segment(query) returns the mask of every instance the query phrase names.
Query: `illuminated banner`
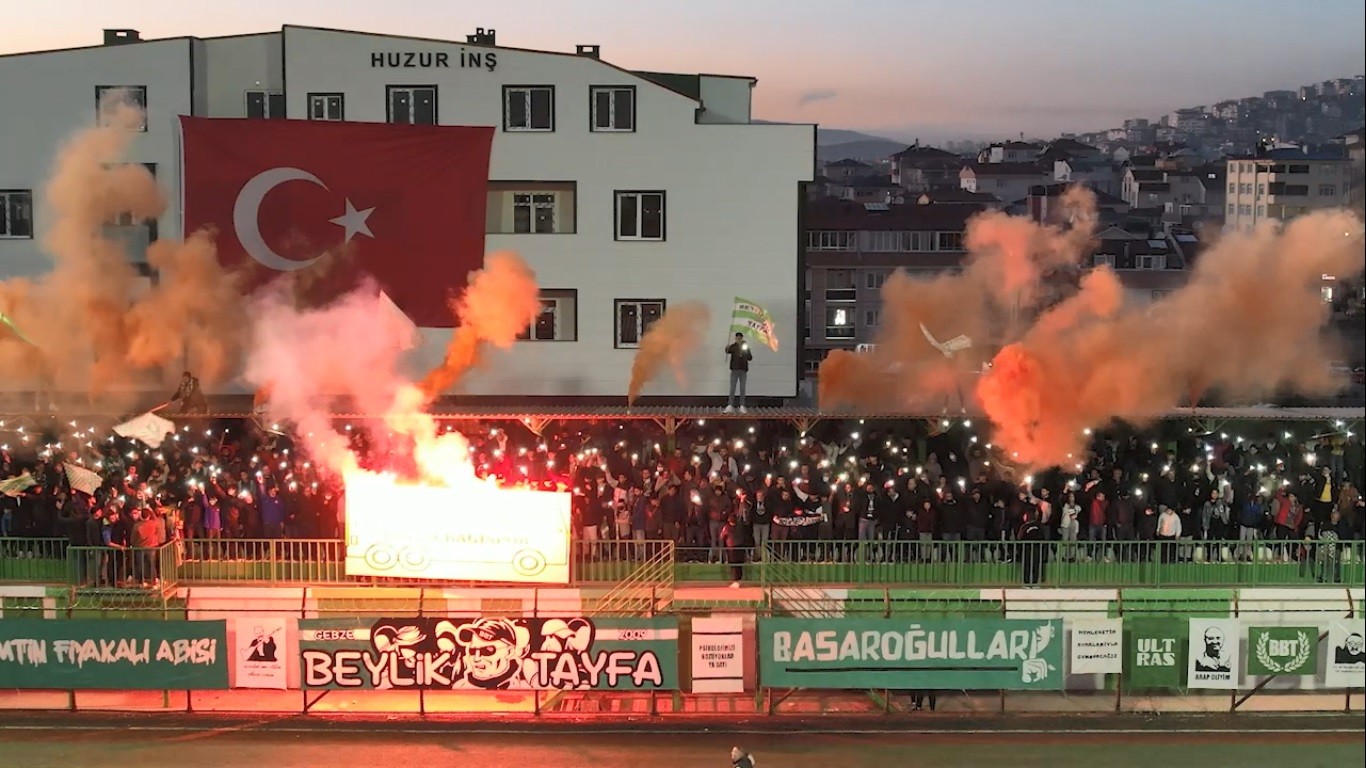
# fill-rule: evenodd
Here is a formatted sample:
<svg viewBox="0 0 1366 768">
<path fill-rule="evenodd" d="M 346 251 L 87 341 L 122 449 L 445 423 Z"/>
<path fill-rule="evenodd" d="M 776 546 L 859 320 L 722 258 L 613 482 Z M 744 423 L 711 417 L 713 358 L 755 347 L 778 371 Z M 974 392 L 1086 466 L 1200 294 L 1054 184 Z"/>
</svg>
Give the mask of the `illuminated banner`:
<svg viewBox="0 0 1366 768">
<path fill-rule="evenodd" d="M 678 686 L 678 626 L 676 618 L 454 618 L 422 617 L 369 620 L 308 620 L 299 622 L 302 687 L 333 689 L 488 690 L 676 690 Z"/>
<path fill-rule="evenodd" d="M 1062 620 L 931 619 L 923 620 L 818 618 L 775 618 L 759 620 L 760 680 L 764 686 L 818 689 L 855 689 L 1060 690 L 1064 684 Z"/>
<path fill-rule="evenodd" d="M 226 689 L 228 685 L 225 621 L 61 620 L 17 619 L 0 620 L 0 688 L 70 690 L 101 689 L 180 690 Z"/>
<path fill-rule="evenodd" d="M 347 542 L 345 573 L 351 575 L 472 581 L 565 584 L 569 582 L 570 527 L 570 494 L 506 488 L 475 480 L 456 489 L 397 483 L 387 476 L 359 473 L 347 476 L 345 518 Z"/>
</svg>

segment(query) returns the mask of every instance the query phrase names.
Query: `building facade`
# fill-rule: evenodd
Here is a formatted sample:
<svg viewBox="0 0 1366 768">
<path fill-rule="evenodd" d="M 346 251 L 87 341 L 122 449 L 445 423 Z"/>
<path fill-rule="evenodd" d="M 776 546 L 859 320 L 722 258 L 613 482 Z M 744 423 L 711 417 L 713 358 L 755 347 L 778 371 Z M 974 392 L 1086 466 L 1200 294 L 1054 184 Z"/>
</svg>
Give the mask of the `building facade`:
<svg viewBox="0 0 1366 768">
<path fill-rule="evenodd" d="M 0 57 L 0 99 L 27 107 L 0 113 L 0 187 L 6 205 L 25 214 L 5 217 L 7 233 L 0 233 L 0 277 L 41 274 L 47 268 L 41 245 L 47 211 L 39 193 L 63 134 L 93 123 L 100 89 L 123 86 L 146 106 L 146 129 L 135 138 L 128 160 L 150 164 L 172 203 L 145 239 L 181 231 L 177 115 L 489 126 L 497 128 L 491 155 L 486 249 L 516 251 L 537 272 L 545 311 L 520 344 L 491 354 L 486 365 L 467 380 L 464 391 L 470 395 L 610 398 L 625 394 L 635 349 L 645 331 L 673 302 L 701 301 L 710 308 L 709 346 L 688 365 L 684 385 L 666 377 L 650 385 L 645 394 L 689 398 L 725 396 L 728 374 L 722 353 L 736 296 L 760 303 L 772 313 L 782 346 L 756 354 L 748 383 L 750 396 L 779 398 L 795 396 L 799 369 L 801 202 L 815 165 L 815 126 L 750 123 L 752 78 L 630 71 L 605 62 L 597 45 L 580 45 L 572 54 L 499 47 L 492 30 L 479 30 L 464 43 L 286 25 L 281 31 L 230 37 L 141 41 L 133 31 L 106 33 L 106 46 Z M 413 353 L 416 370 L 438 360 L 450 332 L 424 331 L 424 343 Z"/>
<path fill-rule="evenodd" d="M 1275 149 L 1257 157 L 1234 158 L 1227 161 L 1225 208 L 1225 229 L 1249 229 L 1267 221 L 1286 221 L 1309 212 L 1346 206 L 1352 198 L 1351 163 L 1343 153 L 1307 153 L 1297 149 Z"/>
<path fill-rule="evenodd" d="M 843 200 L 814 200 L 807 209 L 806 272 L 806 333 L 803 363 L 805 375 L 813 377 L 825 356 L 833 349 L 853 350 L 864 344 L 873 343 L 881 325 L 883 283 L 898 268 L 915 275 L 926 275 L 960 267 L 965 254 L 963 242 L 967 220 L 985 206 L 962 204 L 926 205 L 865 205 Z"/>
</svg>

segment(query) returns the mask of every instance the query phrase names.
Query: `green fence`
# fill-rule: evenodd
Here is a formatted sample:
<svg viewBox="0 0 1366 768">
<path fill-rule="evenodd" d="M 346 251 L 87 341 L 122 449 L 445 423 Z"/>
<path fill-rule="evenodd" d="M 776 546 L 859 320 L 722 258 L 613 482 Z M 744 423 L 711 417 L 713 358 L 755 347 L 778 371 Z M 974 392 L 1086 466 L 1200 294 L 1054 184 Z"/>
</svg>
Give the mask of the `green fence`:
<svg viewBox="0 0 1366 768">
<path fill-rule="evenodd" d="M 771 541 L 762 549 L 725 552 L 709 547 L 675 547 L 674 581 L 681 582 L 731 582 L 733 559 L 744 582 L 772 586 L 839 584 L 1004 587 L 1032 584 L 1067 587 L 1182 586 L 1186 587 L 1297 586 L 1320 584 L 1362 585 L 1366 580 L 1366 552 L 1361 541 L 1325 546 L 1286 541 L 1162 542 L 936 542 L 866 541 Z M 418 585 L 426 582 L 345 575 L 345 542 L 337 540 L 259 540 L 213 539 L 171 542 L 154 551 L 71 546 L 61 539 L 0 538 L 0 583 L 61 584 L 87 589 L 196 584 L 311 585 L 342 584 Z M 616 583 L 629 578 L 645 562 L 671 545 L 656 541 L 574 542 L 572 571 L 575 584 Z"/>
</svg>

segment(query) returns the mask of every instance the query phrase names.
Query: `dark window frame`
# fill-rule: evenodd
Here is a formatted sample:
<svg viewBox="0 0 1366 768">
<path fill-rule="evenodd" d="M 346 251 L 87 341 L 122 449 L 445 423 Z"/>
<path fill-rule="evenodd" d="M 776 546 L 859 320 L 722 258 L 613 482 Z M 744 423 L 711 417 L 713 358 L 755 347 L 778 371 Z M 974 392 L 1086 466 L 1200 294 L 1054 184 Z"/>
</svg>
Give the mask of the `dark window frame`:
<svg viewBox="0 0 1366 768">
<path fill-rule="evenodd" d="M 589 128 L 591 133 L 636 133 L 638 124 L 638 93 L 635 85 L 589 85 Z M 598 114 L 597 105 L 597 97 L 600 92 L 625 91 L 631 94 L 630 120 L 631 124 L 629 128 L 610 127 L 606 128 L 598 127 L 596 118 Z M 615 110 L 613 105 L 613 118 L 615 118 Z"/>
<path fill-rule="evenodd" d="M 96 111 L 96 125 L 104 127 L 100 120 L 100 106 L 104 93 L 114 90 L 122 90 L 141 91 L 141 107 L 143 111 L 142 125 L 134 132 L 146 133 L 148 129 L 147 111 L 148 107 L 148 87 L 144 85 L 95 85 Z"/>
<path fill-rule="evenodd" d="M 532 321 L 524 335 L 519 335 L 517 339 L 520 342 L 549 343 L 572 343 L 578 341 L 579 295 L 578 289 L 541 288 L 539 295 L 540 300 L 552 299 L 559 300 L 568 299 L 573 302 L 574 307 L 572 324 L 568 330 L 568 336 L 564 338 L 532 338 L 530 331 L 537 321 Z M 563 320 L 557 316 L 557 321 Z"/>
<path fill-rule="evenodd" d="M 647 304 L 659 304 L 659 317 L 662 317 L 667 310 L 667 300 L 663 298 L 627 298 L 613 300 L 614 349 L 637 349 L 639 345 L 639 339 L 643 338 L 649 327 L 641 321 L 636 343 L 623 342 L 621 331 L 621 309 L 624 304 L 642 305 Z"/>
<path fill-rule="evenodd" d="M 666 242 L 668 218 L 667 207 L 667 191 L 658 189 L 620 189 L 613 191 L 613 230 L 614 240 L 620 242 Z M 638 196 L 647 195 L 659 195 L 660 199 L 659 230 L 659 237 L 647 237 L 641 236 L 640 215 L 643 211 L 643 205 L 638 202 L 636 206 L 637 219 L 636 236 L 622 236 L 621 207 L 622 197 L 631 195 Z"/>
<path fill-rule="evenodd" d="M 572 235 L 578 233 L 579 204 L 579 188 L 577 180 L 552 180 L 548 179 L 528 180 L 490 179 L 488 183 L 488 192 L 500 195 L 530 193 L 555 193 L 557 197 L 563 193 L 572 195 L 574 205 L 570 216 L 564 221 L 572 229 L 558 231 L 551 233 L 519 233 L 511 231 L 486 232 L 485 235 L 516 235 L 525 234 L 548 235 Z M 557 218 L 557 225 L 561 223 Z M 557 199 L 557 208 L 560 203 Z"/>
<path fill-rule="evenodd" d="M 440 92 L 437 84 L 390 84 L 385 86 L 386 124 L 422 125 L 440 125 Z M 410 121 L 403 123 L 395 123 L 393 111 L 393 93 L 399 90 L 415 91 L 419 89 L 430 89 L 432 93 L 432 104 L 433 122 L 425 123 Z M 417 110 L 412 110 L 414 114 Z"/>
<path fill-rule="evenodd" d="M 556 114 L 557 110 L 556 87 L 552 84 L 511 84 L 502 86 L 502 131 L 510 133 L 554 133 L 556 129 Z M 531 93 L 536 90 L 549 91 L 549 122 L 548 127 L 535 127 Z M 510 125 L 511 120 L 509 98 L 513 91 L 523 91 L 527 93 L 526 113 L 527 127 L 514 127 Z"/>
<path fill-rule="evenodd" d="M 307 94 L 306 104 L 307 110 L 307 119 L 324 122 L 339 122 L 345 120 L 345 93 L 341 92 L 311 92 Z M 320 118 L 314 117 L 313 110 L 313 103 L 315 98 L 327 99 L 334 97 L 338 99 L 339 115 L 335 118 L 324 117 Z"/>
<path fill-rule="evenodd" d="M 0 234 L 0 241 L 17 240 L 33 240 L 36 231 L 33 201 L 33 189 L 0 189 L 0 195 L 4 196 L 4 208 L 0 212 L 6 224 L 6 231 Z M 12 234 L 8 231 L 9 227 L 9 195 L 27 196 L 27 220 L 28 230 L 27 234 Z"/>
<path fill-rule="evenodd" d="M 272 90 L 260 88 L 244 90 L 244 113 L 248 119 L 285 119 L 287 114 L 287 104 L 284 92 L 280 90 Z M 257 94 L 261 95 L 264 114 L 256 117 L 251 116 L 251 102 L 252 96 Z M 272 107 L 272 102 L 279 109 L 276 115 L 276 109 Z"/>
</svg>

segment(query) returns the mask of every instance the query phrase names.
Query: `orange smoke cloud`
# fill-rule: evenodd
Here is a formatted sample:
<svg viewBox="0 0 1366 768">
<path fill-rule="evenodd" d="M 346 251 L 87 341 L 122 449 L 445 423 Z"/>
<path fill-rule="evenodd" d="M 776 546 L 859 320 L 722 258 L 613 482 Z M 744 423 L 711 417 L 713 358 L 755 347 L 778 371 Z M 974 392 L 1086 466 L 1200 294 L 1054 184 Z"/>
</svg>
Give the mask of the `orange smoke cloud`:
<svg viewBox="0 0 1366 768">
<path fill-rule="evenodd" d="M 38 390 L 87 393 L 91 396 L 164 386 L 167 370 L 183 362 L 187 352 L 203 354 L 204 378 L 211 383 L 234 367 L 243 325 L 236 311 L 236 296 L 228 297 L 231 280 L 219 267 L 208 238 L 192 239 L 191 243 L 157 242 L 148 252 L 148 262 L 159 270 L 158 281 L 147 281 L 133 268 L 129 247 L 109 225 L 153 219 L 163 212 L 167 203 L 152 174 L 141 164 L 123 162 L 124 154 L 144 118 L 140 111 L 111 93 L 100 106 L 99 126 L 77 132 L 60 148 L 44 193 L 50 225 L 38 242 L 53 261 L 52 270 L 37 279 L 0 281 L 0 304 L 34 344 L 26 349 L 17 348 L 15 339 L 0 341 L 0 356 L 10 365 L 10 379 L 26 380 Z"/>
<path fill-rule="evenodd" d="M 541 310 L 538 285 L 533 271 L 514 253 L 500 252 L 488 256 L 482 269 L 473 273 L 463 294 L 450 302 L 452 309 L 460 324 L 454 331 L 442 363 L 426 375 L 420 386 L 421 391 L 430 399 L 438 396 L 453 386 L 472 368 L 480 363 L 481 350 L 488 345 L 504 349 L 509 348 L 537 317 Z"/>
<path fill-rule="evenodd" d="M 679 382 L 683 383 L 683 363 L 698 349 L 710 318 L 710 312 L 706 305 L 699 302 L 686 302 L 669 306 L 661 317 L 651 325 L 641 339 L 633 361 L 628 392 L 628 405 L 635 402 L 644 386 L 655 378 L 667 364 L 672 367 Z"/>
<path fill-rule="evenodd" d="M 1349 281 L 1363 272 L 1361 221 L 1345 210 L 1306 214 L 1281 228 L 1271 226 L 1225 236 L 1198 260 L 1186 286 L 1151 306 L 1124 305 L 1118 280 L 1107 270 L 1092 272 L 1077 293 L 1042 315 L 1019 340 L 1003 348 L 976 390 L 986 412 L 999 431 L 996 439 L 1022 464 L 1038 467 L 1062 464 L 1086 445 L 1083 430 L 1120 418 L 1137 421 L 1176 408 L 1193 385 L 1215 388 L 1234 399 L 1261 399 L 1286 390 L 1308 395 L 1329 394 L 1337 386 L 1328 367 L 1335 341 L 1322 333 L 1330 312 L 1320 293 L 1324 274 Z"/>
<path fill-rule="evenodd" d="M 858 354 L 839 350 L 831 352 L 819 370 L 819 400 L 823 409 L 849 408 L 898 411 L 947 408 L 950 403 L 965 408 L 979 371 L 990 358 L 994 346 L 1016 336 L 1022 318 L 1056 299 L 1056 284 L 1075 265 L 1092 238 L 1096 216 L 1093 195 L 1083 187 L 1073 187 L 1059 199 L 1059 218 L 1070 226 L 1045 225 L 991 211 L 970 219 L 964 241 L 969 251 L 962 273 L 915 277 L 898 270 L 883 285 L 881 321 L 872 352 Z M 973 346 L 947 357 L 924 336 L 927 331 L 940 343 L 960 335 L 970 338 Z"/>
</svg>

